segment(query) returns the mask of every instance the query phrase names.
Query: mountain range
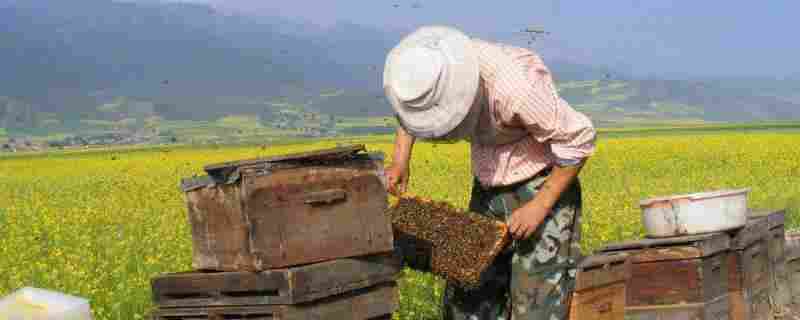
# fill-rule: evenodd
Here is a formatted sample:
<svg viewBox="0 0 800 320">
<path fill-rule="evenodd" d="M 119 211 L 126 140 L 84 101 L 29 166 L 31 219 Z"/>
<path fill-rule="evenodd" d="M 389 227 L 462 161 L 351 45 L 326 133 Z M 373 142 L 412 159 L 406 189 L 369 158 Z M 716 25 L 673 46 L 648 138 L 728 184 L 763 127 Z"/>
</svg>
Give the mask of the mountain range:
<svg viewBox="0 0 800 320">
<path fill-rule="evenodd" d="M 101 106 L 121 97 L 151 102 L 162 117 L 169 119 L 212 119 L 235 113 L 255 113 L 289 103 L 324 113 L 351 116 L 383 116 L 392 113 L 381 89 L 383 62 L 390 48 L 402 38 L 402 34 L 349 23 L 340 23 L 328 28 L 277 16 L 262 16 L 220 11 L 208 5 L 179 2 L 125 2 L 106 0 L 0 0 L 0 66 L 0 101 L 16 101 L 13 108 L 0 106 L 0 118 L 16 113 L 26 105 L 37 113 L 55 114 L 62 118 L 91 117 Z M 758 79 L 682 81 L 621 78 L 613 69 L 546 58 L 557 79 L 564 98 L 578 109 L 603 119 L 648 118 L 687 118 L 720 121 L 740 121 L 800 118 L 799 79 L 768 80 Z"/>
</svg>

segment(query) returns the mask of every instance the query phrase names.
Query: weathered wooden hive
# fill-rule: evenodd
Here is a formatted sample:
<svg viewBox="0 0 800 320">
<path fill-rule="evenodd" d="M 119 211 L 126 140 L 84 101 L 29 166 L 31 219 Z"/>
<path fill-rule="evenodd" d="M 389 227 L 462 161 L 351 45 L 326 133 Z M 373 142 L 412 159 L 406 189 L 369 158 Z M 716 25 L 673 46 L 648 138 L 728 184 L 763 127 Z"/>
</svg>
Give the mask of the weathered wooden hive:
<svg viewBox="0 0 800 320">
<path fill-rule="evenodd" d="M 791 288 L 789 282 L 788 261 L 786 251 L 785 210 L 753 210 L 751 213 L 751 219 L 766 219 L 768 230 L 767 240 L 770 280 L 769 282 L 770 292 L 773 302 L 773 309 L 780 308 L 786 313 L 787 309 L 791 304 L 792 297 Z M 773 313 L 781 314 L 780 310 L 773 310 Z"/>
<path fill-rule="evenodd" d="M 577 278 L 577 286 L 572 305 L 572 319 L 715 319 L 747 320 L 776 319 L 788 311 L 793 293 L 800 291 L 792 286 L 791 278 L 800 279 L 800 250 L 791 249 L 792 235 L 784 235 L 784 210 L 749 210 L 747 223 L 742 227 L 731 231 L 655 239 L 651 238 L 609 244 L 580 263 Z M 618 298 L 622 293 L 625 297 L 622 303 Z"/>
<path fill-rule="evenodd" d="M 785 255 L 786 273 L 788 278 L 790 298 L 789 305 L 794 310 L 800 310 L 800 231 L 792 231 L 785 234 Z"/>
<path fill-rule="evenodd" d="M 396 246 L 407 266 L 420 271 L 431 272 L 466 287 L 472 287 L 478 283 L 482 273 L 504 249 L 510 238 L 505 223 L 470 212 L 458 209 L 446 203 L 414 196 L 403 196 L 386 211 L 392 220 L 396 241 Z"/>
<path fill-rule="evenodd" d="M 393 251 L 393 236 L 390 219 L 384 214 L 388 202 L 383 182 L 383 156 L 376 153 L 361 153 L 365 146 L 359 145 L 275 157 L 232 162 L 205 166 L 208 176 L 186 179 L 181 183 L 186 196 L 193 241 L 193 265 L 194 269 L 224 271 L 263 270 L 318 262 L 335 259 Z"/>
<path fill-rule="evenodd" d="M 236 272 L 185 272 L 165 274 L 151 279 L 153 304 L 157 307 L 152 314 L 155 320 L 234 319 L 360 319 L 390 319 L 398 304 L 397 277 L 402 269 L 398 255 L 389 254 L 339 259 L 301 266 L 257 272 L 240 271 Z"/>
<path fill-rule="evenodd" d="M 722 233 L 655 239 L 644 239 L 611 244 L 603 248 L 601 252 L 627 253 L 631 262 L 631 274 L 626 282 L 625 319 L 703 319 L 708 320 L 729 319 L 728 257 L 730 245 L 730 236 Z"/>
<path fill-rule="evenodd" d="M 374 320 L 392 320 L 392 314 L 396 308 L 396 302 L 398 297 L 396 285 L 392 283 L 386 283 L 375 286 L 352 291 L 340 295 L 323 298 L 306 303 L 296 304 L 254 305 L 237 305 L 190 307 L 159 308 L 152 313 L 153 320 L 225 320 L 229 319 L 268 320 L 341 319 Z"/>
<path fill-rule="evenodd" d="M 731 267 L 736 265 L 737 269 L 732 271 L 730 279 L 732 298 L 732 319 L 773 319 L 786 316 L 791 304 L 791 287 L 787 270 L 787 256 L 785 252 L 785 232 L 784 228 L 785 210 L 749 210 L 747 224 L 742 228 L 731 232 L 734 236 L 732 244 Z M 738 290 L 737 294 L 733 293 Z"/>
<path fill-rule="evenodd" d="M 181 186 L 185 193 L 193 244 L 193 270 L 159 275 L 151 279 L 152 298 L 155 306 L 152 316 L 155 320 L 268 319 L 275 320 L 298 319 L 390 319 L 398 304 L 397 278 L 402 270 L 402 259 L 395 251 L 391 221 L 386 214 L 387 198 L 383 180 L 383 156 L 377 153 L 365 153 L 364 145 L 356 145 L 274 157 L 237 161 L 206 166 L 207 176 L 184 179 Z"/>
<path fill-rule="evenodd" d="M 625 319 L 625 311 L 627 293 L 626 286 L 631 276 L 631 260 L 629 254 L 623 253 L 600 253 L 585 258 L 578 266 L 578 271 L 576 277 L 576 284 L 570 307 L 570 320 L 594 319 L 599 320 L 612 320 Z"/>
</svg>

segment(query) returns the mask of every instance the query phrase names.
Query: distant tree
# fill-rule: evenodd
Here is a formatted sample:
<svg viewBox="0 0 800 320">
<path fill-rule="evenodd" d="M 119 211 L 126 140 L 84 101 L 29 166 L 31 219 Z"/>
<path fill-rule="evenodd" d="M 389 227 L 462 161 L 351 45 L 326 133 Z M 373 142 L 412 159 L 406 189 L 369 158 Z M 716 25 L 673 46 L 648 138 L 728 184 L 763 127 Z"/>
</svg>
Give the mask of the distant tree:
<svg viewBox="0 0 800 320">
<path fill-rule="evenodd" d="M 154 106 L 154 111 L 159 115 L 167 117 L 174 117 L 177 113 L 178 112 L 177 108 L 178 107 L 173 104 L 163 103 L 156 103 Z"/>
<path fill-rule="evenodd" d="M 335 128 L 336 124 L 336 119 L 334 115 L 333 114 L 329 114 L 326 121 L 322 124 L 324 128 L 328 129 L 332 129 Z"/>
<path fill-rule="evenodd" d="M 273 109 L 270 107 L 265 107 L 260 115 L 261 122 L 264 123 L 268 123 L 274 120 L 275 116 Z"/>
</svg>

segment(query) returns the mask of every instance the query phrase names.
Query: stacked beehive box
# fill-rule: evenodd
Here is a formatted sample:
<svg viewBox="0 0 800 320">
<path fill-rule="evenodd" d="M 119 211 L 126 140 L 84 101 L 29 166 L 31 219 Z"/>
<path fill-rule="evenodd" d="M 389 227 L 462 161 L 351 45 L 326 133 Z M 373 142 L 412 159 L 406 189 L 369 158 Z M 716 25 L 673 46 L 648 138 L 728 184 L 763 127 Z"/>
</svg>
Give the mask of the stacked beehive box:
<svg viewBox="0 0 800 320">
<path fill-rule="evenodd" d="M 730 305 L 730 320 L 758 319 L 770 319 L 771 313 L 770 298 L 770 260 L 768 248 L 768 225 L 766 219 L 749 219 L 748 223 L 734 234 L 731 243 L 731 251 L 728 256 Z"/>
<path fill-rule="evenodd" d="M 772 298 L 773 308 L 781 308 L 785 310 L 787 306 L 791 305 L 792 296 L 788 270 L 788 260 L 786 250 L 785 210 L 772 211 L 768 210 L 757 210 L 752 212 L 753 219 L 766 219 L 768 228 L 768 237 L 767 244 L 768 248 L 770 279 L 770 291 Z"/>
<path fill-rule="evenodd" d="M 600 253 L 588 257 L 579 264 L 575 290 L 573 293 L 572 302 L 570 306 L 570 320 L 592 319 L 603 320 L 625 319 L 626 293 L 626 285 L 631 276 L 631 261 L 627 253 Z"/>
<path fill-rule="evenodd" d="M 747 225 L 736 230 L 678 237 L 652 238 L 609 244 L 583 262 L 577 276 L 578 285 L 573 302 L 573 319 L 695 319 L 716 320 L 773 319 L 785 312 L 791 296 L 789 282 L 790 273 L 786 271 L 786 256 L 783 252 L 783 232 L 784 211 L 750 210 Z M 620 312 L 619 296 L 624 296 L 624 312 Z M 617 254 L 614 259 L 607 258 L 611 254 Z M 597 268 L 598 264 L 606 268 Z"/>
<path fill-rule="evenodd" d="M 185 179 L 182 184 L 186 197 L 193 242 L 193 270 L 160 275 L 151 280 L 154 305 L 153 318 L 159 320 L 226 319 L 390 319 L 397 305 L 396 277 L 401 270 L 400 257 L 394 253 L 392 223 L 386 215 L 387 199 L 383 181 L 383 159 L 381 154 L 365 153 L 362 145 L 218 164 L 205 167 L 208 176 Z"/>
<path fill-rule="evenodd" d="M 631 274 L 626 282 L 625 319 L 678 319 L 684 316 L 688 319 L 728 319 L 727 315 L 729 310 L 727 261 L 730 245 L 730 237 L 724 233 L 659 239 L 645 239 L 608 245 L 601 251 L 626 253 L 630 256 L 631 266 Z"/>
<path fill-rule="evenodd" d="M 785 256 L 787 280 L 789 283 L 790 306 L 793 311 L 800 311 L 800 231 L 794 231 L 785 233 Z"/>
</svg>

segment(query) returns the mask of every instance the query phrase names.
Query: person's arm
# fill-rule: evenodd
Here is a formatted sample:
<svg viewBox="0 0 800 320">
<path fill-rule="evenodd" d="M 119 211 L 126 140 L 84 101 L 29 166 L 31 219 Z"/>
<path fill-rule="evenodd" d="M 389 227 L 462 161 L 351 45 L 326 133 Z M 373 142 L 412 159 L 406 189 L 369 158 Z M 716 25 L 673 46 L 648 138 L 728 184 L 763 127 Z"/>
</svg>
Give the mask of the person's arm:
<svg viewBox="0 0 800 320">
<path fill-rule="evenodd" d="M 521 125 L 527 128 L 531 135 L 538 141 L 549 145 L 556 162 L 550 175 L 532 201 L 515 210 L 509 222 L 509 231 L 515 239 L 529 238 L 551 211 L 563 192 L 579 174 L 585 163 L 595 150 L 596 132 L 590 120 L 584 115 L 574 110 L 559 97 L 549 71 L 543 64 L 531 74 L 533 79 L 522 78 L 513 83 L 521 84 L 519 96 L 515 97 L 514 112 Z"/>
<path fill-rule="evenodd" d="M 410 174 L 410 160 L 415 138 L 403 129 L 401 125 L 397 127 L 392 163 L 391 167 L 387 169 L 388 192 L 396 196 L 399 196 L 406 192 Z"/>
<path fill-rule="evenodd" d="M 573 181 L 578 176 L 586 161 L 585 159 L 574 165 L 558 165 L 554 166 L 548 178 L 543 184 L 532 201 L 527 202 L 526 204 L 516 210 L 515 213 L 519 212 L 519 216 L 513 216 L 509 225 L 509 231 L 515 239 L 524 239 L 530 236 L 547 216 L 564 191 Z"/>
</svg>

